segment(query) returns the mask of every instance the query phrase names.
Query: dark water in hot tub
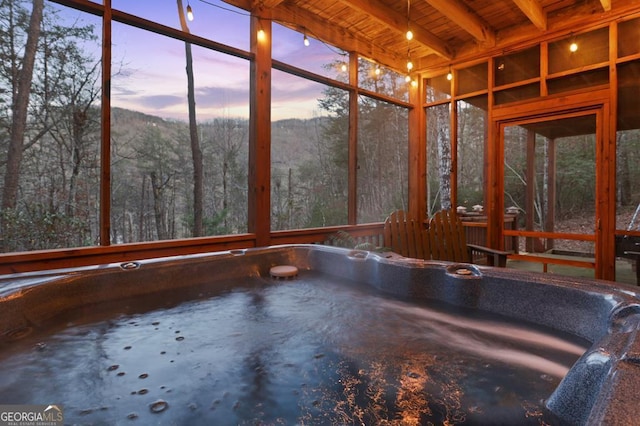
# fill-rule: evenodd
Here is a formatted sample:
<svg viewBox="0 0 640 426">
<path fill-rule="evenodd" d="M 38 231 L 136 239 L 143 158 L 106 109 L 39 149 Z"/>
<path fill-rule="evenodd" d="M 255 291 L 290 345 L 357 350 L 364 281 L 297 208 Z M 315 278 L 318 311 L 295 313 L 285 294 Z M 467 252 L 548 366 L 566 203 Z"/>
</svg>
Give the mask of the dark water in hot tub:
<svg viewBox="0 0 640 426">
<path fill-rule="evenodd" d="M 112 316 L 89 323 L 70 323 L 63 329 L 44 335 L 36 333 L 4 346 L 0 353 L 0 404 L 59 404 L 64 407 L 65 423 L 84 424 L 174 424 L 178 425 L 295 424 L 531 424 L 556 423 L 542 404 L 586 347 L 583 343 L 526 326 L 503 322 L 497 317 L 390 298 L 365 285 L 336 282 L 333 278 L 304 271 L 298 279 L 287 281 L 256 279 L 231 291 L 161 309 Z"/>
</svg>

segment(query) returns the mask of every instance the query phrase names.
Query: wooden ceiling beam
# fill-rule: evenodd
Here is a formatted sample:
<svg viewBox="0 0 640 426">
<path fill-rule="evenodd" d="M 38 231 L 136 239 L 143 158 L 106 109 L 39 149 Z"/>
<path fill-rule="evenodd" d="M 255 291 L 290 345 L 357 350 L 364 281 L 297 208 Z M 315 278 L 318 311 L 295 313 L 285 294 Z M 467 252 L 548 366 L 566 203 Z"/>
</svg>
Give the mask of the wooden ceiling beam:
<svg viewBox="0 0 640 426">
<path fill-rule="evenodd" d="M 479 42 L 487 46 L 495 46 L 495 32 L 477 15 L 468 9 L 466 5 L 458 0 L 426 0 L 429 4 L 461 28 L 466 31 L 471 35 Z"/>
<path fill-rule="evenodd" d="M 352 33 L 347 29 L 327 24 L 326 19 L 322 19 L 290 2 L 281 2 L 277 7 L 271 8 L 264 7 L 265 3 L 261 0 L 257 1 L 249 0 L 224 0 L 228 3 L 247 11 L 252 10 L 259 14 L 261 9 L 267 11 L 271 19 L 297 31 L 306 31 L 308 35 L 334 46 L 346 52 L 356 52 L 383 65 L 402 72 L 406 69 L 406 57 L 405 52 L 390 51 L 381 46 L 377 46 L 369 39 Z M 394 24 L 396 29 L 404 34 L 406 30 L 406 17 Z M 438 55 L 449 61 L 453 56 L 441 40 L 437 39 L 439 46 L 449 54 L 445 55 Z M 414 31 L 414 40 L 423 32 L 418 29 Z M 369 6 L 365 0 L 360 6 Z M 436 52 L 429 47 L 430 51 Z"/>
<path fill-rule="evenodd" d="M 610 11 L 612 7 L 611 0 L 600 0 L 600 2 L 605 12 L 606 11 Z"/>
<path fill-rule="evenodd" d="M 543 31 L 547 30 L 547 18 L 545 13 L 541 5 L 538 0 L 512 0 L 518 7 L 537 28 Z"/>
<path fill-rule="evenodd" d="M 341 0 L 350 7 L 362 12 L 389 28 L 397 32 L 404 37 L 408 28 L 408 21 L 407 17 L 386 6 L 380 0 Z M 413 41 L 421 44 L 429 49 L 439 56 L 448 60 L 453 58 L 453 50 L 443 41 L 435 35 L 424 28 L 419 27 L 413 28 L 411 28 L 414 35 Z"/>
<path fill-rule="evenodd" d="M 287 2 L 271 10 L 271 19 L 297 31 L 306 31 L 308 35 L 318 39 L 333 46 L 341 46 L 337 48 L 346 52 L 356 52 L 392 69 L 403 70 L 406 66 L 406 57 L 398 52 L 388 50 L 383 47 L 374 45 L 372 41 L 361 36 L 351 33 L 346 29 L 326 24 L 326 20 L 320 18 L 316 15 Z"/>
<path fill-rule="evenodd" d="M 266 8 L 272 8 L 276 7 L 281 4 L 284 0 L 262 0 L 262 1 L 261 5 Z"/>
</svg>

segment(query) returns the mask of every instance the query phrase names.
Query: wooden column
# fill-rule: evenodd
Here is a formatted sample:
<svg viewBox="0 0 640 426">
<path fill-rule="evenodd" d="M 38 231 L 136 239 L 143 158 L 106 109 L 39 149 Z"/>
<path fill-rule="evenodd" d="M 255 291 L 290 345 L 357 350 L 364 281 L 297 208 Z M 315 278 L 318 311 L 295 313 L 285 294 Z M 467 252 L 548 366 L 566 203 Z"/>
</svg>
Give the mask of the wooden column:
<svg viewBox="0 0 640 426">
<path fill-rule="evenodd" d="M 270 244 L 270 187 L 271 119 L 271 22 L 266 15 L 267 11 L 259 9 L 252 13 L 250 28 L 251 52 L 254 56 L 251 62 L 250 71 L 250 113 L 249 158 L 248 231 L 255 234 L 256 246 L 265 246 Z"/>
<path fill-rule="evenodd" d="M 110 245 L 111 179 L 110 169 L 111 165 L 111 134 L 110 130 L 111 106 L 110 102 L 111 96 L 111 22 L 112 18 L 111 7 L 111 0 L 104 0 L 104 13 L 102 19 L 102 82 L 101 105 L 101 136 L 100 159 L 101 172 L 100 185 L 100 215 L 99 219 L 100 223 L 100 245 L 105 246 Z"/>
<path fill-rule="evenodd" d="M 408 206 L 408 210 L 413 217 L 427 219 L 426 200 L 426 113 L 422 107 L 425 96 L 425 83 L 423 78 L 419 76 L 417 80 L 418 84 L 415 88 L 412 84 L 409 89 L 409 101 L 413 106 L 408 113 L 408 154 L 409 158 L 408 169 L 408 191 L 409 195 Z"/>
<path fill-rule="evenodd" d="M 358 159 L 357 155 L 358 149 L 358 90 L 349 90 L 349 97 L 348 158 L 348 224 L 353 225 L 357 224 L 358 220 L 357 187 L 357 181 Z M 353 52 L 349 54 L 349 84 L 353 87 L 358 87 L 358 57 L 357 53 Z"/>
</svg>

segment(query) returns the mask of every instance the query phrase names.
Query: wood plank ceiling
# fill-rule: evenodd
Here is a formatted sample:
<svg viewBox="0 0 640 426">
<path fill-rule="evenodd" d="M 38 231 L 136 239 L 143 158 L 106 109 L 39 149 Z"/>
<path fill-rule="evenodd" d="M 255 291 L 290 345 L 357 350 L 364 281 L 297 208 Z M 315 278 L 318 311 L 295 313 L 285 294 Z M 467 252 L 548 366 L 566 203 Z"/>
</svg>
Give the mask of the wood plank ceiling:
<svg viewBox="0 0 640 426">
<path fill-rule="evenodd" d="M 581 27 L 609 16 L 614 17 L 640 10 L 639 0 L 256 0 L 224 0 L 228 3 L 280 23 L 349 52 L 353 51 L 392 68 L 403 71 L 409 54 L 418 71 L 446 66 L 461 61 L 498 53 L 515 44 L 547 35 L 579 31 Z M 414 38 L 408 42 L 405 36 L 408 29 L 412 30 Z"/>
</svg>

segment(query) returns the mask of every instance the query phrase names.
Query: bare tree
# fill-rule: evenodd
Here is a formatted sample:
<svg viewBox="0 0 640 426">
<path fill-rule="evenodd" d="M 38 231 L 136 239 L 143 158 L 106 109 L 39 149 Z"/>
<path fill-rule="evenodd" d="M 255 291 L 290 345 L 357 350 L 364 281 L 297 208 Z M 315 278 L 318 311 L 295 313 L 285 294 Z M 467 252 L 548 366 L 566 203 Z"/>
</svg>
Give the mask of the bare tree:
<svg viewBox="0 0 640 426">
<path fill-rule="evenodd" d="M 189 126 L 190 142 L 192 153 L 194 186 L 193 190 L 194 196 L 194 214 L 193 237 L 201 236 L 203 232 L 203 157 L 200 145 L 197 127 L 195 104 L 195 95 L 191 43 L 185 42 L 186 68 L 188 92 Z M 177 0 L 178 13 L 182 30 L 187 33 L 190 33 L 185 17 L 182 0 Z"/>
<path fill-rule="evenodd" d="M 18 85 L 13 94 L 12 113 L 12 120 L 4 181 L 2 204 L 2 210 L 13 209 L 16 205 L 20 172 L 27 119 L 29 98 L 38 43 L 43 15 L 44 0 L 33 0 L 32 10 L 28 28 L 28 36 L 24 51 L 21 68 L 18 72 Z"/>
</svg>

